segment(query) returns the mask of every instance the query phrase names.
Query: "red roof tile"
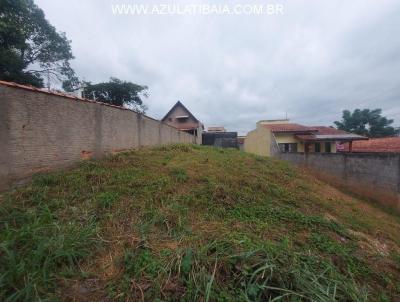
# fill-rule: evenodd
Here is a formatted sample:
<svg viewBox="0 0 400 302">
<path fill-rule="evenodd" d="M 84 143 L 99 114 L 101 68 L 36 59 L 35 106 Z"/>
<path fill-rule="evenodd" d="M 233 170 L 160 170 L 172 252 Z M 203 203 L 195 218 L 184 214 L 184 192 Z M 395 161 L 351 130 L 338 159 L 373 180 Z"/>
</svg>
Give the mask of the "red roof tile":
<svg viewBox="0 0 400 302">
<path fill-rule="evenodd" d="M 352 152 L 367 152 L 365 153 L 371 152 L 394 153 L 400 153 L 400 137 L 388 137 L 386 138 L 380 138 L 370 139 L 366 141 L 356 141 L 352 143 Z M 349 152 L 349 145 L 345 144 L 344 152 Z"/>
<path fill-rule="evenodd" d="M 294 123 L 285 123 L 283 124 L 262 124 L 262 126 L 266 128 L 271 129 L 272 132 L 313 132 L 318 131 L 313 127 L 309 127 Z"/>
<path fill-rule="evenodd" d="M 302 141 L 340 141 L 344 142 L 346 141 L 365 140 L 369 140 L 367 139 L 369 138 L 358 135 L 350 133 L 332 134 L 321 134 L 317 133 L 304 135 L 295 135 L 296 138 Z"/>
<path fill-rule="evenodd" d="M 269 129 L 275 133 L 294 133 L 298 139 L 305 141 L 327 141 L 338 140 L 342 141 L 357 140 L 367 139 L 367 138 L 330 127 L 324 126 L 304 126 L 299 124 L 293 123 L 283 123 L 281 124 L 262 124 L 263 127 Z"/>
<path fill-rule="evenodd" d="M 348 132 L 334 128 L 325 126 L 312 126 L 312 128 L 317 130 L 318 131 L 317 134 L 320 135 L 333 135 L 348 134 Z"/>
<path fill-rule="evenodd" d="M 324 126 L 314 126 L 310 127 L 318 131 L 310 134 L 296 135 L 296 138 L 303 141 L 333 141 L 331 140 L 340 141 L 366 140 L 367 138 L 365 137 L 350 133 L 349 133 L 345 131 L 330 127 Z"/>
</svg>

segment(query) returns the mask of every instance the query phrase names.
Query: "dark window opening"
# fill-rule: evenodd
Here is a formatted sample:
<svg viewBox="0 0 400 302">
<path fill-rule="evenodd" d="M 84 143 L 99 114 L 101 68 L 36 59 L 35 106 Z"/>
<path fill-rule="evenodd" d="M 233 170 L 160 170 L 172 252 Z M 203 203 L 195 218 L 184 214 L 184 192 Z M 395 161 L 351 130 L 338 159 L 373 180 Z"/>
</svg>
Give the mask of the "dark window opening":
<svg viewBox="0 0 400 302">
<path fill-rule="evenodd" d="M 319 143 L 315 143 L 315 152 L 321 152 L 321 144 Z"/>
<path fill-rule="evenodd" d="M 278 145 L 280 149 L 280 151 L 285 153 L 292 152 L 297 152 L 297 143 L 279 143 Z"/>
<path fill-rule="evenodd" d="M 279 145 L 281 152 L 288 152 L 288 147 L 289 149 L 288 144 L 281 143 L 280 145 L 279 143 Z"/>
<path fill-rule="evenodd" d="M 327 153 L 331 153 L 331 143 L 330 142 L 326 142 L 325 145 L 325 152 Z"/>
<path fill-rule="evenodd" d="M 186 122 L 188 120 L 189 116 L 177 116 L 175 117 L 178 122 Z"/>
</svg>

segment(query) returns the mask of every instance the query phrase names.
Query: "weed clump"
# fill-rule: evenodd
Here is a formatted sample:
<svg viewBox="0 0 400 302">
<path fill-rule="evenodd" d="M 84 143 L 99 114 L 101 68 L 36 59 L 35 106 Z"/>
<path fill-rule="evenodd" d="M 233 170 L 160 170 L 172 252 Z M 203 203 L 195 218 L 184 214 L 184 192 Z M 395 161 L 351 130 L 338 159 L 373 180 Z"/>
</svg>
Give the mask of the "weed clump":
<svg viewBox="0 0 400 302">
<path fill-rule="evenodd" d="M 103 192 L 99 194 L 96 199 L 98 206 L 103 209 L 110 209 L 115 202 L 119 199 L 119 194 L 115 192 Z"/>
<path fill-rule="evenodd" d="M 185 170 L 181 168 L 172 168 L 170 174 L 173 176 L 177 182 L 182 183 L 187 181 L 189 177 L 188 176 Z"/>
</svg>

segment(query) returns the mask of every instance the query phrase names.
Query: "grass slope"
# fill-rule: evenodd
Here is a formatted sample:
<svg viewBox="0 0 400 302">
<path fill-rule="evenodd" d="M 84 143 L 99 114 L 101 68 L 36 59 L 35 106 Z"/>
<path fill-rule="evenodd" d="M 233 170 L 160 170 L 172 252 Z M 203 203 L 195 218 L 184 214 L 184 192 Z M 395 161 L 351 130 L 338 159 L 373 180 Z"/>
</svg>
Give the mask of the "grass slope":
<svg viewBox="0 0 400 302">
<path fill-rule="evenodd" d="M 118 154 L 101 161 L 85 161 L 72 170 L 36 176 L 31 184 L 0 196 L 0 301 L 7 301 L 175 301 L 396 301 L 400 296 L 400 252 L 399 217 L 342 193 L 281 161 L 249 155 L 235 150 L 222 150 L 196 146 L 173 145 Z"/>
</svg>

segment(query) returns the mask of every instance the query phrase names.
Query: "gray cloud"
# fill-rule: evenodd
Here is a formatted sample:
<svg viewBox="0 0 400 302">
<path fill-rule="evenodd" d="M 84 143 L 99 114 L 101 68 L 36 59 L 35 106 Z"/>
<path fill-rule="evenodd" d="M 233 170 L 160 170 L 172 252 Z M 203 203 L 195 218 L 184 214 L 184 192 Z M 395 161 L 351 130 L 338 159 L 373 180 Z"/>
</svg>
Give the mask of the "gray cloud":
<svg viewBox="0 0 400 302">
<path fill-rule="evenodd" d="M 52 24 L 60 31 L 65 31 L 71 40 L 75 59 L 72 64 L 79 76 L 94 82 L 106 80 L 111 76 L 150 86 L 150 96 L 147 100 L 150 115 L 160 119 L 179 98 L 206 126 L 223 125 L 229 129 L 243 133 L 254 128 L 256 120 L 284 117 L 286 112 L 291 119 L 301 123 L 329 125 L 339 118 L 343 109 L 353 109 L 358 107 L 383 108 L 385 114 L 400 123 L 400 2 L 395 0 L 376 1 L 368 0 L 340 1 L 284 1 L 284 16 L 153 16 L 112 15 L 111 4 L 124 3 L 148 3 L 144 1 L 69 1 L 35 0 Z M 246 1 L 246 3 L 267 3 L 263 2 Z"/>
</svg>

